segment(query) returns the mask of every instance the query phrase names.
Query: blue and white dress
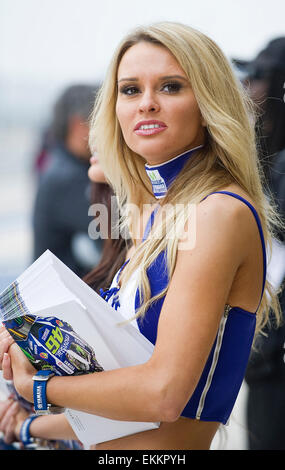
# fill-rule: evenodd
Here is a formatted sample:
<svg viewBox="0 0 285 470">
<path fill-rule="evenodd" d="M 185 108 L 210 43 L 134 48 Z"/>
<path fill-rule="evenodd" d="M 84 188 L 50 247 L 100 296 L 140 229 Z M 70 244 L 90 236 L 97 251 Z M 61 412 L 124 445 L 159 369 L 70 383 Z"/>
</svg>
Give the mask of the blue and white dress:
<svg viewBox="0 0 285 470">
<path fill-rule="evenodd" d="M 256 325 L 256 312 L 250 312 L 237 306 L 226 305 L 222 316 L 214 343 L 196 388 L 180 416 L 199 420 L 219 422 L 225 424 L 227 423 L 233 408 L 244 377 L 253 341 Z M 138 282 L 138 272 L 134 273 L 124 289 L 120 290 L 118 282 L 123 265 L 115 277 L 109 290 L 101 295 L 115 308 L 119 308 L 122 315 L 129 319 L 133 316 L 140 305 L 139 292 L 137 288 Z M 143 320 L 139 319 L 133 320 L 133 323 L 146 338 L 154 344 L 156 340 L 158 323 L 165 296 L 152 304 L 147 311 Z M 152 296 L 158 295 L 169 283 L 166 265 L 166 252 L 161 252 L 154 262 L 149 267 L 147 271 Z M 221 193 L 238 199 L 249 207 L 256 221 L 260 236 L 263 253 L 263 282 L 260 303 L 264 292 L 266 277 L 266 251 L 263 232 L 259 217 L 254 207 L 245 199 L 237 194 L 226 191 L 218 191 L 212 194 Z M 144 234 L 144 239 L 148 236 L 156 213 L 152 213 Z"/>
</svg>

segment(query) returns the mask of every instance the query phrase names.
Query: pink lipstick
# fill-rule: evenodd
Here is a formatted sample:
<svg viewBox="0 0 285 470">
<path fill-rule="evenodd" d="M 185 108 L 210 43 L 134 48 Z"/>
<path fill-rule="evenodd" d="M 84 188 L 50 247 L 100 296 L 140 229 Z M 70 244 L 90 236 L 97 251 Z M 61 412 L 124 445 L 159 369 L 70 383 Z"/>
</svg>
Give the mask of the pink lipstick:
<svg viewBox="0 0 285 470">
<path fill-rule="evenodd" d="M 156 120 L 144 120 L 146 121 L 141 121 L 135 126 L 134 131 L 136 135 L 146 136 L 153 135 L 157 134 L 167 129 L 167 128 L 166 124 L 160 121 Z"/>
</svg>

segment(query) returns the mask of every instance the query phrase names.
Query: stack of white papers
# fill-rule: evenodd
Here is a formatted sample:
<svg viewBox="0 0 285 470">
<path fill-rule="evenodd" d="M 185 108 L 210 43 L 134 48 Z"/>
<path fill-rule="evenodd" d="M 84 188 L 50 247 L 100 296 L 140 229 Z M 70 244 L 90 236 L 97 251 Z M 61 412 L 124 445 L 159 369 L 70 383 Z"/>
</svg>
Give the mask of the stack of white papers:
<svg viewBox="0 0 285 470">
<path fill-rule="evenodd" d="M 0 320 L 5 320 L 27 314 L 43 316 L 54 316 L 69 323 L 78 334 L 94 348 L 97 360 L 104 370 L 110 370 L 145 363 L 150 357 L 153 351 L 153 345 L 130 323 L 118 326 L 126 320 L 103 299 L 48 250 L 40 257 L 0 295 Z M 94 444 L 159 427 L 159 423 L 118 421 L 78 411 L 67 409 L 65 413 L 68 420 L 78 438 L 87 449 Z"/>
</svg>

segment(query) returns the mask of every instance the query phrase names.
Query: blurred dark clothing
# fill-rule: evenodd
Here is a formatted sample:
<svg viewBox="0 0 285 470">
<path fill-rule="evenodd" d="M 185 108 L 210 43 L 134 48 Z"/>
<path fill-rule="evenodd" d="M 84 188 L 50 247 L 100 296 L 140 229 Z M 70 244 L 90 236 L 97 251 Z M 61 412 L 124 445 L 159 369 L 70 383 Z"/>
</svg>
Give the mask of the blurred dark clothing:
<svg viewBox="0 0 285 470">
<path fill-rule="evenodd" d="M 285 450 L 285 422 L 284 418 L 285 414 L 285 402 L 284 398 L 285 382 L 284 378 L 278 378 L 277 380 L 271 379 L 267 382 L 262 382 L 251 389 L 248 397 L 247 418 L 251 425 L 248 431 L 248 446 L 249 450 Z"/>
<path fill-rule="evenodd" d="M 246 381 L 249 386 L 258 385 L 258 386 L 262 384 L 267 385 L 271 382 L 280 380 L 284 383 L 283 394 L 285 404 L 285 364 L 284 359 L 285 351 L 284 347 L 285 341 L 285 324 L 278 328 L 268 328 L 264 330 L 265 335 L 260 335 L 256 341 L 255 349 L 251 354 L 250 360 L 246 372 Z M 285 312 L 285 292 L 283 288 L 280 300 L 282 311 Z M 285 419 L 284 421 L 284 450 L 285 448 Z M 260 431 L 264 432 L 264 428 Z"/>
<path fill-rule="evenodd" d="M 274 166 L 271 173 L 271 185 L 272 191 L 278 206 L 279 212 L 285 221 L 285 149 L 279 153 L 276 158 Z M 285 243 L 285 232 L 280 233 L 279 231 L 278 236 L 279 240 Z M 285 108 L 285 102 L 284 105 Z M 285 134 L 285 128 L 284 131 Z"/>
<path fill-rule="evenodd" d="M 285 75 L 285 35 L 271 40 L 260 52 L 255 59 L 247 63 L 246 67 L 248 75 L 247 79 L 250 85 L 250 93 L 252 98 L 258 106 L 258 114 L 260 114 L 256 128 L 259 145 L 260 156 L 262 161 L 264 174 L 270 180 L 271 172 L 273 167 L 280 152 L 285 149 L 285 134 L 284 130 L 285 116 L 284 91 Z"/>
<path fill-rule="evenodd" d="M 256 351 L 252 352 L 246 373 L 245 379 L 249 387 L 247 410 L 248 436 L 248 443 L 250 450 L 285 450 L 285 289 L 283 289 L 279 296 L 284 323 L 277 329 L 273 327 L 265 330 L 266 336 L 261 335 L 257 338 L 256 347 Z M 271 174 L 271 189 L 279 210 L 280 215 L 285 219 L 285 149 L 277 155 Z M 285 234 L 281 232 L 278 235 L 279 240 L 285 243 Z"/>
<path fill-rule="evenodd" d="M 269 192 L 272 196 L 282 219 L 285 220 L 285 111 L 284 94 L 285 72 L 285 36 L 273 38 L 257 55 L 254 59 L 246 64 L 247 74 L 246 81 L 250 95 L 258 107 L 258 119 L 256 125 L 256 134 L 258 146 L 259 156 L 266 182 L 264 190 Z M 247 410 L 248 444 L 250 450 L 285 450 L 285 363 L 284 359 L 285 349 L 285 294 L 284 287 L 279 296 L 283 317 L 283 323 L 278 329 L 273 325 L 265 330 L 266 336 L 258 336 L 256 346 L 258 350 L 252 352 L 245 377 L 249 390 Z M 280 247 L 274 240 L 275 250 L 275 259 L 270 266 L 272 271 L 274 288 L 278 288 L 280 283 L 284 286 L 284 276 L 281 264 L 283 259 L 282 250 L 285 246 L 285 235 L 281 228 L 275 237 L 282 243 Z"/>
<path fill-rule="evenodd" d="M 88 227 L 91 221 L 88 211 L 90 204 L 90 183 L 88 175 L 89 162 L 80 159 L 72 154 L 62 145 L 58 145 L 49 151 L 49 164 L 41 176 L 39 183 L 34 206 L 33 218 L 34 240 L 34 259 L 37 259 L 47 248 L 53 253 L 81 278 L 100 260 L 102 245 L 102 239 L 92 240 L 88 236 Z M 74 249 L 74 239 L 83 234 L 94 249 L 94 258 L 90 260 L 86 266 Z"/>
</svg>

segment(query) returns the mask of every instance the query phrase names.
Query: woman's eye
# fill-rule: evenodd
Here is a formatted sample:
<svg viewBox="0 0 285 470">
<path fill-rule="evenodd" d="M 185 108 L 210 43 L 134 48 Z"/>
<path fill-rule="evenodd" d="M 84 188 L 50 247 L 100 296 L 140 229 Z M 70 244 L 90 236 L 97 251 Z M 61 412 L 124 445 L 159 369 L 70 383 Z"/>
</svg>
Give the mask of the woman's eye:
<svg viewBox="0 0 285 470">
<path fill-rule="evenodd" d="M 125 86 L 120 89 L 120 93 L 130 96 L 134 95 L 135 94 L 139 92 L 137 91 L 139 91 L 137 87 L 133 86 Z"/>
<path fill-rule="evenodd" d="M 175 93 L 179 91 L 181 89 L 182 85 L 178 83 L 169 83 L 164 85 L 163 85 L 162 89 L 168 93 Z"/>
<path fill-rule="evenodd" d="M 179 92 L 182 87 L 181 83 L 177 83 L 173 82 L 174 83 L 168 83 L 164 85 L 161 87 L 161 91 L 165 92 L 169 94 L 173 94 Z M 128 96 L 132 96 L 136 95 L 140 93 L 140 89 L 136 86 L 132 85 L 124 85 L 126 86 L 122 86 L 119 90 L 121 94 Z"/>
</svg>

